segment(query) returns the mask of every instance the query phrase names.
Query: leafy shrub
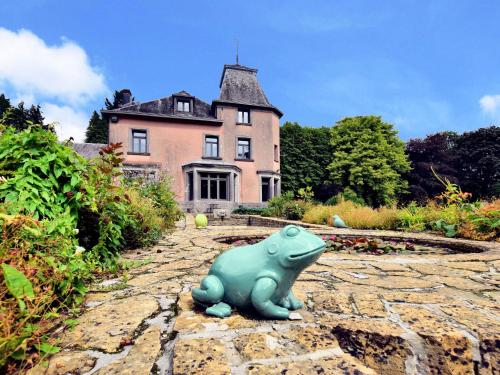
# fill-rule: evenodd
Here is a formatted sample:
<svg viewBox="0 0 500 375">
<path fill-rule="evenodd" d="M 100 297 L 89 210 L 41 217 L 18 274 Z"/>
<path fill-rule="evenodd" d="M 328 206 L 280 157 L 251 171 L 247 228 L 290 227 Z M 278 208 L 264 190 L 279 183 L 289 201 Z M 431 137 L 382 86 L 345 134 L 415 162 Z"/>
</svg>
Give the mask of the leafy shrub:
<svg viewBox="0 0 500 375">
<path fill-rule="evenodd" d="M 352 189 L 348 188 L 347 187 L 344 191 L 328 199 L 325 203 L 327 205 L 336 205 L 339 203 L 343 201 L 349 201 L 361 206 L 365 205 L 365 202 L 363 198 L 358 196 Z"/>
<path fill-rule="evenodd" d="M 268 206 L 272 214 L 272 216 L 281 217 L 282 217 L 284 212 L 285 204 L 292 201 L 293 199 L 293 193 L 289 191 L 279 196 L 274 197 L 269 200 L 268 202 Z"/>
<path fill-rule="evenodd" d="M 314 204 L 308 201 L 302 200 L 296 200 L 285 203 L 283 210 L 283 218 L 290 220 L 302 220 L 305 213 L 308 209 L 314 206 Z"/>
<path fill-rule="evenodd" d="M 473 207 L 467 217 L 467 221 L 460 226 L 459 233 L 462 237 L 478 240 L 498 240 L 500 237 L 500 199 L 497 199 L 492 202 L 479 207 Z"/>
<path fill-rule="evenodd" d="M 426 221 L 426 216 L 425 207 L 418 206 L 415 202 L 411 202 L 408 206 L 399 210 L 397 216 L 397 223 L 398 227 L 403 228 L 414 231 L 422 231 L 425 229 L 427 220 Z"/>
<path fill-rule="evenodd" d="M 267 211 L 268 211 L 268 208 L 264 208 L 248 207 L 241 206 L 234 210 L 233 211 L 234 214 L 251 215 L 261 215 Z"/>
<path fill-rule="evenodd" d="M 16 213 L 33 214 L 33 218 L 40 219 L 47 218 L 54 219 L 68 209 L 75 222 L 77 217 L 78 209 L 85 205 L 85 201 L 82 199 L 86 192 L 83 176 L 86 166 L 86 161 L 70 148 L 59 143 L 55 134 L 39 127 L 34 126 L 16 134 L 13 128 L 6 129 L 0 136 L 0 174 L 6 178 L 5 182 L 0 185 L 0 202 L 9 203 L 8 207 L 9 213 Z"/>
<path fill-rule="evenodd" d="M 68 308 L 80 303 L 86 290 L 84 283 L 90 276 L 91 266 L 85 262 L 81 249 L 77 249 L 73 219 L 66 213 L 55 219 L 38 221 L 31 217 L 18 214 L 8 216 L 4 205 L 0 210 L 0 262 L 2 269 L 0 273 L 0 314 L 0 370 L 10 360 L 24 361 L 29 354 L 31 361 L 48 354 L 58 351 L 49 338 L 49 333 L 59 324 L 58 311 L 62 308 Z"/>
<path fill-rule="evenodd" d="M 129 249 L 154 245 L 161 236 L 166 227 L 165 220 L 159 214 L 153 200 L 144 197 L 136 190 L 130 189 L 125 193 L 128 199 L 127 212 L 128 219 L 124 228 L 123 227 L 124 248 Z"/>
<path fill-rule="evenodd" d="M 305 209 L 295 202 L 290 202 L 286 204 L 285 205 L 283 209 L 283 217 L 289 220 L 301 220 L 305 212 Z"/>
<path fill-rule="evenodd" d="M 139 183 L 137 188 L 141 196 L 152 200 L 153 204 L 159 215 L 163 218 L 165 227 L 170 229 L 174 227 L 176 221 L 183 217 L 183 213 L 179 208 L 177 203 L 175 200 L 175 196 L 171 188 L 171 177 L 162 174 L 158 180 L 145 182 L 143 181 L 138 181 Z"/>
<path fill-rule="evenodd" d="M 297 193 L 299 198 L 303 200 L 304 201 L 311 201 L 314 197 L 314 193 L 311 186 L 308 186 L 304 188 L 300 188 Z"/>
<path fill-rule="evenodd" d="M 59 313 L 81 302 L 86 291 L 85 284 L 96 271 L 117 271 L 120 266 L 118 259 L 120 250 L 127 247 L 152 245 L 159 238 L 165 227 L 171 227 L 179 212 L 166 183 L 161 182 L 149 192 L 153 200 L 137 189 L 127 189 L 121 181 L 119 144 L 113 144 L 102 149 L 98 158 L 88 163 L 68 147 L 58 142 L 55 135 L 36 126 L 17 133 L 9 129 L 0 135 L 0 298 L 0 369 L 15 369 L 13 361 L 28 366 L 43 355 L 54 353 L 58 350 L 49 339 L 49 334 L 59 322 Z"/>
<path fill-rule="evenodd" d="M 89 204 L 82 209 L 81 216 L 87 219 L 86 221 L 80 220 L 79 225 L 82 230 L 81 240 L 86 239 L 85 245 L 89 250 L 89 256 L 103 265 L 104 268 L 117 269 L 117 258 L 119 253 L 123 248 L 124 241 L 123 230 L 130 222 L 128 206 L 129 202 L 125 194 L 125 188 L 118 183 L 122 172 L 118 168 L 123 160 L 120 158 L 121 154 L 115 151 L 122 145 L 118 144 L 112 144 L 99 151 L 100 157 L 91 162 L 87 171 L 86 176 L 88 182 L 89 198 Z"/>
</svg>

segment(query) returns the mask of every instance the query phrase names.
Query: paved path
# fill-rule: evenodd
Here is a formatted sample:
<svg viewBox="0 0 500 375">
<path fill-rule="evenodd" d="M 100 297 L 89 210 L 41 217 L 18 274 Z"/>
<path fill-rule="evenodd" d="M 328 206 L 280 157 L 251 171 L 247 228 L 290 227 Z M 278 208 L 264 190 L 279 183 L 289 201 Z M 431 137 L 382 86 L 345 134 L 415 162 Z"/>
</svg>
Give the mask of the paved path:
<svg viewBox="0 0 500 375">
<path fill-rule="evenodd" d="M 294 288 L 295 294 L 306 303 L 306 308 L 299 311 L 301 319 L 284 321 L 259 320 L 236 313 L 224 320 L 206 317 L 194 308 L 189 292 L 207 272 L 211 261 L 228 246 L 214 241 L 214 237 L 230 235 L 256 235 L 269 234 L 277 229 L 250 227 L 211 227 L 205 230 L 195 230 L 189 217 L 187 227 L 181 227 L 153 249 L 127 253 L 125 258 L 145 262 L 140 267 L 132 269 L 125 277 L 100 283 L 87 297 L 85 310 L 74 330 L 61 333 L 63 351 L 50 358 L 48 367 L 38 366 L 29 374 L 193 374 L 429 374 L 498 374 L 500 370 L 500 349 L 499 290 L 500 250 L 498 245 L 489 245 L 490 249 L 485 253 L 438 256 L 387 255 L 379 256 L 326 253 L 301 275 Z"/>
</svg>

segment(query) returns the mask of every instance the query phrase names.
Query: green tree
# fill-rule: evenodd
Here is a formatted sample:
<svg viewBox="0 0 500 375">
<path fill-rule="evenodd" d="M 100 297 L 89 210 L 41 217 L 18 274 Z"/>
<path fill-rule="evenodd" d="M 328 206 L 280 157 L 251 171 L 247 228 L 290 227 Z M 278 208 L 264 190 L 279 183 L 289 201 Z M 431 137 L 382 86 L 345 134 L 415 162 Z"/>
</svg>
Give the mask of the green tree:
<svg viewBox="0 0 500 375">
<path fill-rule="evenodd" d="M 500 196 L 500 127 L 496 126 L 492 126 L 485 128 L 481 128 L 475 131 L 465 133 L 457 139 L 455 149 L 458 159 L 458 166 L 461 188 L 465 191 L 472 193 L 475 198 L 488 198 Z"/>
<path fill-rule="evenodd" d="M 41 107 L 38 105 L 33 105 L 29 108 L 25 108 L 24 102 L 21 102 L 15 107 L 10 104 L 10 101 L 3 93 L 0 97 L 0 120 L 3 125 L 11 127 L 19 131 L 25 130 L 32 124 L 41 125 L 45 130 L 49 130 L 49 126 L 44 124 L 44 118 L 42 114 Z"/>
<path fill-rule="evenodd" d="M 405 153 L 405 145 L 398 137 L 392 125 L 382 121 L 381 117 L 373 116 L 358 116 L 341 119 L 331 130 L 331 144 L 333 148 L 333 158 L 328 168 L 331 180 L 344 188 L 349 188 L 362 198 L 370 205 L 377 207 L 385 204 L 389 204 L 402 192 L 406 189 L 407 183 L 400 175 L 410 170 L 410 164 Z"/>
<path fill-rule="evenodd" d="M 0 94 L 0 119 L 2 118 L 4 113 L 10 108 L 11 108 L 10 100 L 3 94 Z"/>
<path fill-rule="evenodd" d="M 327 182 L 328 176 L 327 166 L 331 163 L 332 149 L 330 142 L 330 129 L 326 127 L 315 128 L 309 127 L 302 127 L 296 122 L 286 122 L 280 129 L 282 190 L 298 193 L 299 189 L 309 186 L 313 188 L 314 196 L 318 199 L 325 200 L 337 192 L 328 192 L 329 183 Z"/>
<path fill-rule="evenodd" d="M 85 142 L 88 143 L 99 143 L 108 144 L 108 133 L 109 133 L 107 124 L 105 120 L 101 118 L 97 112 L 93 110 L 93 113 L 86 131 L 86 135 Z"/>
<path fill-rule="evenodd" d="M 94 111 L 89 121 L 89 125 L 86 131 L 86 136 L 85 143 L 102 143 L 107 144 L 109 136 L 109 131 L 107 122 L 95 111 Z M 120 90 L 115 90 L 113 94 L 113 99 L 111 102 L 107 97 L 105 100 L 105 106 L 107 110 L 112 110 L 117 109 L 126 104 L 134 100 L 129 89 L 124 89 Z"/>
</svg>

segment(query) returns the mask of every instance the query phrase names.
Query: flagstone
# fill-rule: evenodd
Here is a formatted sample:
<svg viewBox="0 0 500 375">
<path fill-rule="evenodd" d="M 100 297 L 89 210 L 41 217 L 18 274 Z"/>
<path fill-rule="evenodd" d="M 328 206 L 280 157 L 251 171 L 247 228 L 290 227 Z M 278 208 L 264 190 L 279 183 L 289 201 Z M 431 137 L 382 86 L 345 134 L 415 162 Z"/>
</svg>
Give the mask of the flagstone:
<svg viewBox="0 0 500 375">
<path fill-rule="evenodd" d="M 400 374 L 404 374 L 406 367 L 406 361 L 412 354 L 409 343 L 405 338 L 405 331 L 399 326 L 394 323 L 387 321 L 352 318 L 341 319 L 333 317 L 324 317 L 321 321 L 326 326 L 330 328 L 337 339 L 342 349 L 360 360 L 367 366 L 379 373 Z"/>
<path fill-rule="evenodd" d="M 449 262 L 443 263 L 444 266 L 459 269 L 468 270 L 478 272 L 488 272 L 490 268 L 486 263 L 482 262 L 474 262 L 470 261 L 472 262 Z"/>
<path fill-rule="evenodd" d="M 212 339 L 180 339 L 175 342 L 173 360 L 173 369 L 172 373 L 175 375 L 198 374 L 203 375 L 207 374 L 214 375 L 227 375 L 231 374 L 230 368 L 226 354 L 224 344 L 219 340 L 211 338 Z"/>
<path fill-rule="evenodd" d="M 467 277 L 476 274 L 472 271 L 462 269 L 458 269 L 443 266 L 434 264 L 425 264 L 427 263 L 420 264 L 411 264 L 408 266 L 412 269 L 425 275 L 442 275 L 460 277 Z"/>
<path fill-rule="evenodd" d="M 78 318 L 78 323 L 74 329 L 63 336 L 61 344 L 65 347 L 72 347 L 86 349 L 96 349 L 108 352 L 116 352 L 121 346 L 121 342 L 132 338 L 135 331 L 143 321 L 157 311 L 159 307 L 157 301 L 154 297 L 145 294 L 126 298 L 109 301 L 85 312 L 82 316 Z"/>
<path fill-rule="evenodd" d="M 60 375 L 72 373 L 85 373 L 91 370 L 94 366 L 96 362 L 96 358 L 85 352 L 75 351 L 62 351 L 64 352 L 57 353 L 49 358 L 46 364 L 42 362 L 27 371 L 25 375 Z"/>
<path fill-rule="evenodd" d="M 434 312 L 422 307 L 406 306 L 399 305 L 394 308 L 401 318 L 404 321 L 424 339 L 427 356 L 427 365 L 432 373 L 454 374 L 461 373 L 467 374 L 474 372 L 472 343 L 468 337 L 460 330 L 453 326 L 451 322 L 445 318 L 439 316 Z"/>
<path fill-rule="evenodd" d="M 151 272 L 136 276 L 131 279 L 127 281 L 127 285 L 134 286 L 143 286 L 148 285 L 177 277 L 183 274 L 183 272 L 173 271 L 164 271 L 162 272 Z"/>
<path fill-rule="evenodd" d="M 248 368 L 248 375 L 274 374 L 279 375 L 283 374 L 290 375 L 316 375 L 321 374 L 364 375 L 376 375 L 375 371 L 363 365 L 361 362 L 349 355 L 345 354 L 339 356 L 327 357 L 319 359 L 293 362 L 289 361 L 284 363 L 272 364 L 250 364 Z"/>
<path fill-rule="evenodd" d="M 434 282 L 438 284 L 443 284 L 455 288 L 465 290 L 477 291 L 490 290 L 495 289 L 494 286 L 489 285 L 485 283 L 480 283 L 464 277 L 449 276 L 437 275 L 424 276 L 424 280 L 431 282 Z"/>
<path fill-rule="evenodd" d="M 140 336 L 135 341 L 130 351 L 124 358 L 111 362 L 109 365 L 102 368 L 95 373 L 97 375 L 149 375 L 151 370 L 160 351 L 160 327 L 154 326 L 149 328 Z"/>
<path fill-rule="evenodd" d="M 323 310 L 334 313 L 351 314 L 354 312 L 353 309 L 352 302 L 349 294 L 345 294 L 341 292 L 320 292 L 316 293 L 313 293 L 314 310 Z"/>
<path fill-rule="evenodd" d="M 377 295 L 365 293 L 354 293 L 353 296 L 354 302 L 357 309 L 360 314 L 376 318 L 382 318 L 388 315 L 383 303 Z"/>
</svg>

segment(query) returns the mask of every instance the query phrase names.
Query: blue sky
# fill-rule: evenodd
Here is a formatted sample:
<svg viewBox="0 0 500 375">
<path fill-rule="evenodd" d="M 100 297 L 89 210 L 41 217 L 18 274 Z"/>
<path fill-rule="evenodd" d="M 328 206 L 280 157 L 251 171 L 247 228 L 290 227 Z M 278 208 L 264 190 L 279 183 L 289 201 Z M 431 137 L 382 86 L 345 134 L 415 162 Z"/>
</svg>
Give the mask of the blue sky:
<svg viewBox="0 0 500 375">
<path fill-rule="evenodd" d="M 312 126 L 331 125 L 345 116 L 375 114 L 394 124 L 403 140 L 445 130 L 465 131 L 500 122 L 500 1 L 496 0 L 304 1 L 114 1 L 3 0 L 0 4 L 0 89 L 13 99 L 41 103 L 49 120 L 58 120 L 61 137 L 72 135 L 81 138 L 91 111 L 102 107 L 103 98 L 115 89 L 130 88 L 138 101 L 161 97 L 184 89 L 208 102 L 216 98 L 223 64 L 235 63 L 235 40 L 239 39 L 241 64 L 259 69 L 259 79 L 270 101 L 284 112 L 283 121 L 293 121 Z"/>
</svg>

